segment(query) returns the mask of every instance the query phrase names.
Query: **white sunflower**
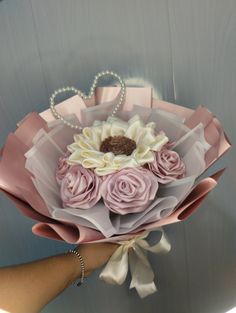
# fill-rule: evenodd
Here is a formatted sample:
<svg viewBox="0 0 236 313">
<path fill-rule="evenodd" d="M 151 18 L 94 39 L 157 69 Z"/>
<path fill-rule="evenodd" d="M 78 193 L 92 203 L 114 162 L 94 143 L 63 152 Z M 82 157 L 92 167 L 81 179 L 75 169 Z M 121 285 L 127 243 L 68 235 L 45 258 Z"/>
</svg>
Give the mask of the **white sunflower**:
<svg viewBox="0 0 236 313">
<path fill-rule="evenodd" d="M 80 164 L 85 168 L 89 168 L 94 169 L 95 173 L 100 176 L 103 176 L 122 169 L 126 167 L 133 167 L 142 166 L 147 163 L 154 162 L 155 152 L 160 150 L 168 141 L 168 137 L 163 133 L 155 134 L 155 123 L 151 122 L 145 125 L 139 116 L 137 114 L 127 122 L 114 117 L 110 117 L 105 121 L 95 121 L 91 127 L 85 127 L 82 132 L 82 133 L 74 135 L 74 142 L 67 147 L 71 154 L 67 161 L 71 165 Z"/>
</svg>

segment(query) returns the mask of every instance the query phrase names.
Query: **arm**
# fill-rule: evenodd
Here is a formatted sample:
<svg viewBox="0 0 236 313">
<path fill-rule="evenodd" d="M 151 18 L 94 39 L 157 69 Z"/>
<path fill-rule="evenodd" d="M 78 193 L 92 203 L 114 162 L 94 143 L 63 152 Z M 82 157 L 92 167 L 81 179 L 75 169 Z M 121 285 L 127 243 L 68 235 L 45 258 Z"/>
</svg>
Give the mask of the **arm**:
<svg viewBox="0 0 236 313">
<path fill-rule="evenodd" d="M 4 268 L 0 268 L 0 313 L 1 309 L 11 313 L 34 313 L 39 312 L 48 303 L 59 294 L 74 281 L 81 276 L 80 264 L 77 256 L 70 254 L 65 254 L 47 258 L 30 263 Z M 101 266 L 107 261 L 116 249 L 118 245 L 112 244 L 88 244 L 86 245 L 81 245 L 78 250 L 84 259 L 85 267 L 85 276 L 88 276 L 92 271 Z"/>
</svg>

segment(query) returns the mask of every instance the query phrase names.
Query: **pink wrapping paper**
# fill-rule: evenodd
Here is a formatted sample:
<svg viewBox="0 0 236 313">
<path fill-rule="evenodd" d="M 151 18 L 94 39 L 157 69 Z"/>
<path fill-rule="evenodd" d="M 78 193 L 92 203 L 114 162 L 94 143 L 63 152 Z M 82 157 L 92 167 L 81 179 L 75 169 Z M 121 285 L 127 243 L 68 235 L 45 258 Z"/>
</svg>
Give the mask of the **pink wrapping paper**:
<svg viewBox="0 0 236 313">
<path fill-rule="evenodd" d="M 32 230 L 34 234 L 71 243 L 82 243 L 96 241 L 115 241 L 129 238 L 132 235 L 123 235 L 106 238 L 99 232 L 90 228 L 68 223 L 62 223 L 51 219 L 47 207 L 35 188 L 31 179 L 31 175 L 25 168 L 25 153 L 32 145 L 32 140 L 36 133 L 42 128 L 48 132 L 47 122 L 54 121 L 49 109 L 39 114 L 34 112 L 27 115 L 18 125 L 18 127 L 14 133 L 9 134 L 4 147 L 1 151 L 0 172 L 0 188 L 15 204 L 21 211 L 25 215 L 38 221 Z M 211 165 L 229 149 L 231 145 L 226 136 L 218 120 L 205 107 L 200 107 L 194 110 L 163 101 L 152 99 L 152 88 L 127 88 L 126 100 L 124 104 L 124 109 L 132 111 L 132 105 L 140 105 L 148 107 L 158 108 L 168 112 L 177 114 L 181 117 L 185 118 L 185 123 L 189 128 L 193 128 L 201 122 L 204 127 L 204 134 L 207 141 L 212 146 L 205 156 L 207 167 Z M 146 225 L 145 229 L 150 230 L 157 227 L 181 221 L 190 216 L 199 206 L 212 189 L 216 186 L 219 179 L 223 172 L 222 170 L 209 177 L 204 179 L 194 186 L 188 196 L 176 210 L 168 217 L 157 222 L 151 223 Z M 92 106 L 96 103 L 113 101 L 119 91 L 119 87 L 105 87 L 96 89 L 95 97 L 85 102 L 77 96 L 68 99 L 57 105 L 58 111 L 62 114 L 69 114 L 75 112 L 80 120 L 82 110 L 88 106 Z M 135 233 L 140 232 L 137 228 Z"/>
</svg>

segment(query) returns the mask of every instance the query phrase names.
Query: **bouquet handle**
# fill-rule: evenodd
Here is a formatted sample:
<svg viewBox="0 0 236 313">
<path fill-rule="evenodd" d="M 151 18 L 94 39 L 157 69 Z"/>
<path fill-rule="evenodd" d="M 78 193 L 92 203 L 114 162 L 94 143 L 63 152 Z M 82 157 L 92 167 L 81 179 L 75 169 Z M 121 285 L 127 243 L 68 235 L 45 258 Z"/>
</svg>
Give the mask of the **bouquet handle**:
<svg viewBox="0 0 236 313">
<path fill-rule="evenodd" d="M 110 284 L 114 284 L 121 285 L 125 280 L 130 267 L 131 277 L 130 289 L 135 288 L 140 297 L 143 298 L 157 291 L 157 289 L 154 280 L 154 273 L 149 262 L 147 255 L 147 251 L 157 254 L 162 253 L 167 253 L 171 250 L 171 246 L 163 229 L 158 227 L 155 231 L 161 232 L 161 237 L 157 239 L 154 245 L 149 245 L 147 238 L 151 231 L 147 231 L 140 235 L 136 236 L 129 240 L 125 241 L 118 242 L 119 247 L 112 256 L 101 273 L 99 277 L 106 282 Z"/>
</svg>

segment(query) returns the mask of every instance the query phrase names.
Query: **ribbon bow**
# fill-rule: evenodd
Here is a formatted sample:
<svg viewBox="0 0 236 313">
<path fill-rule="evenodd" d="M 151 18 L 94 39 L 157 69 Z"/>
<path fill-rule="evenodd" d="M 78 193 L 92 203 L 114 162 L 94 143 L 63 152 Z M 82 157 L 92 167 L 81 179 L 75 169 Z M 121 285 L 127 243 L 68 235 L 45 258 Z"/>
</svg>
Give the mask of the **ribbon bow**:
<svg viewBox="0 0 236 313">
<path fill-rule="evenodd" d="M 162 228 L 159 228 L 155 230 L 161 231 L 161 236 L 159 240 L 153 245 L 149 245 L 149 243 L 145 240 L 148 236 L 150 232 L 148 231 L 127 241 L 117 242 L 121 245 L 113 254 L 103 270 L 100 275 L 101 279 L 108 283 L 113 284 L 121 285 L 125 280 L 130 266 L 131 278 L 130 288 L 135 288 L 141 298 L 143 298 L 157 291 L 156 286 L 154 282 L 154 273 L 148 260 L 147 256 L 147 252 L 149 251 L 156 254 L 161 253 L 167 253 L 171 250 L 171 246 Z"/>
</svg>

